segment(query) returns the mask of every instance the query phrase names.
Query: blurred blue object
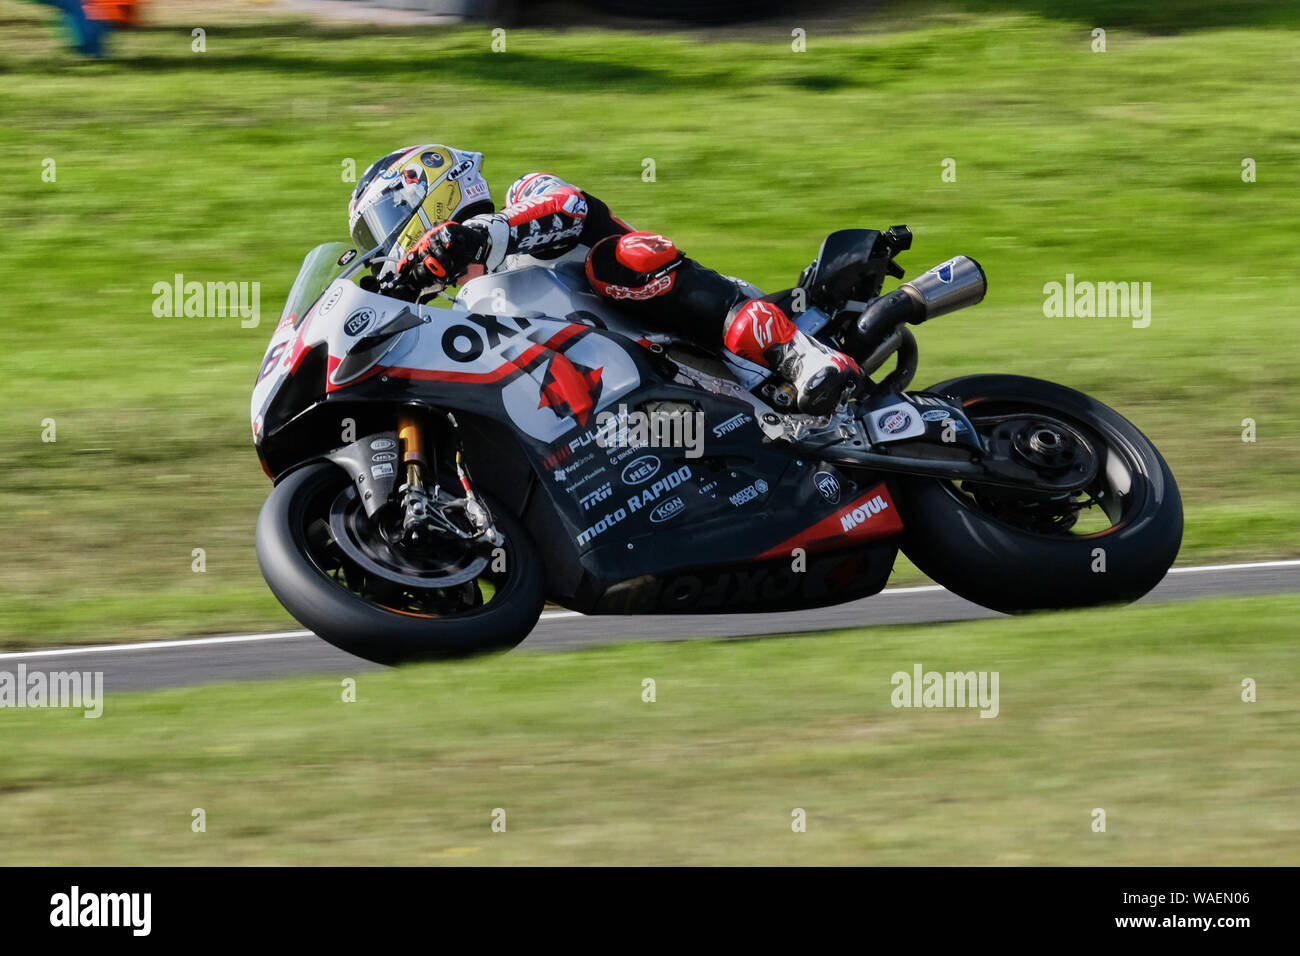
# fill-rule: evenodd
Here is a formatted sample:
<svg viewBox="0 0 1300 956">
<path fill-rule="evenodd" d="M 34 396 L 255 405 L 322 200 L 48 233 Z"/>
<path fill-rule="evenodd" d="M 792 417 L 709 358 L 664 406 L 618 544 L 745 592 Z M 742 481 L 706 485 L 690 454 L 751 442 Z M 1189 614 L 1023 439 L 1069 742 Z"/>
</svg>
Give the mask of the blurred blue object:
<svg viewBox="0 0 1300 956">
<path fill-rule="evenodd" d="M 103 58 L 104 54 L 104 38 L 109 29 L 107 21 L 92 19 L 86 15 L 82 0 L 36 0 L 43 3 L 57 7 L 65 14 L 72 36 L 74 50 L 84 55 Z"/>
</svg>

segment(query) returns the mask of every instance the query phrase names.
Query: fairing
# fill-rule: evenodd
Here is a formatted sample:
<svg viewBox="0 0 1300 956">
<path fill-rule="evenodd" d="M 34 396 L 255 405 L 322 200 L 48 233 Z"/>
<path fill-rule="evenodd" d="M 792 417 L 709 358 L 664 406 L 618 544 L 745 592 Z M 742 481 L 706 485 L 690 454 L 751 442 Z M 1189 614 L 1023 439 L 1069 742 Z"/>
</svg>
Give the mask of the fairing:
<svg viewBox="0 0 1300 956">
<path fill-rule="evenodd" d="M 758 422 L 768 407 L 739 387 L 706 390 L 683 378 L 650 340 L 602 302 L 538 268 L 468 282 L 451 309 L 421 307 L 365 291 L 346 279 L 333 282 L 299 322 L 276 329 L 252 405 L 259 451 L 283 469 L 290 458 L 279 446 L 292 445 L 298 461 L 332 449 L 302 447 L 296 423 L 329 409 L 415 404 L 456 413 L 476 439 L 466 453 L 474 481 L 522 517 L 544 558 L 550 598 L 578 610 L 607 612 L 771 610 L 835 603 L 880 590 L 889 573 L 901 524 L 887 486 L 877 477 L 839 469 L 767 440 Z M 620 442 L 616 414 L 645 408 L 663 402 L 686 413 L 700 441 L 666 448 Z M 288 388 L 309 352 L 321 356 L 313 388 Z M 386 337 L 377 333 L 398 321 L 413 326 Z"/>
</svg>

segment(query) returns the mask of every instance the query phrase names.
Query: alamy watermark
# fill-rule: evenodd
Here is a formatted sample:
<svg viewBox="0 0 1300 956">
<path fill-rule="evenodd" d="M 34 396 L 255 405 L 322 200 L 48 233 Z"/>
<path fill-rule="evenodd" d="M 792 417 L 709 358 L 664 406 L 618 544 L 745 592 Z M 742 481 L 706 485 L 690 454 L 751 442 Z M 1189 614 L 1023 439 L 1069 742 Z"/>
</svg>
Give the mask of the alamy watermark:
<svg viewBox="0 0 1300 956">
<path fill-rule="evenodd" d="M 30 671 L 21 663 L 15 672 L 0 669 L 0 708 L 63 708 L 84 709 L 86 718 L 99 718 L 103 712 L 103 672 L 56 672 Z"/>
<path fill-rule="evenodd" d="M 891 678 L 891 703 L 893 707 L 956 708 L 965 707 L 980 708 L 980 718 L 995 718 L 999 712 L 999 672 L 950 672 L 924 671 L 920 663 L 914 665 L 912 673 L 903 671 L 895 672 Z"/>
<path fill-rule="evenodd" d="M 684 448 L 684 457 L 690 459 L 703 456 L 705 417 L 703 412 L 678 408 L 669 410 L 629 411 L 627 404 L 618 404 L 616 412 L 602 411 L 596 417 L 597 428 L 596 441 L 601 448 Z"/>
<path fill-rule="evenodd" d="M 68 893 L 56 893 L 50 898 L 51 910 L 49 920 L 51 927 L 62 928 L 92 927 L 97 928 L 111 927 L 129 928 L 136 937 L 149 936 L 151 931 L 152 894 L 148 892 L 114 893 L 83 892 L 78 885 L 72 885 Z"/>
<path fill-rule="evenodd" d="M 1151 324 L 1152 300 L 1150 282 L 1106 282 L 1076 281 L 1074 274 L 1066 274 L 1064 283 L 1049 280 L 1043 287 L 1043 313 L 1045 317 L 1118 317 L 1131 318 L 1133 328 L 1146 328 Z"/>
<path fill-rule="evenodd" d="M 152 290 L 154 297 L 152 312 L 155 317 L 219 318 L 239 316 L 242 328 L 256 328 L 260 322 L 260 282 L 236 281 L 225 282 L 185 280 L 183 274 L 177 273 L 170 282 L 164 280 L 154 283 Z"/>
</svg>

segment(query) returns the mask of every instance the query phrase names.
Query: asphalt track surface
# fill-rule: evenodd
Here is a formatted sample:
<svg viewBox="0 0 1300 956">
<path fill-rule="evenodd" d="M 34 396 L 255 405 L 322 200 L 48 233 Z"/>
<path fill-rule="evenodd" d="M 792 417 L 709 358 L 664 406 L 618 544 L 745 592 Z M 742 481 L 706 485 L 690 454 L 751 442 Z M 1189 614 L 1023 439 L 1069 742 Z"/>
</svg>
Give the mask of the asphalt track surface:
<svg viewBox="0 0 1300 956">
<path fill-rule="evenodd" d="M 351 674 L 380 668 L 334 648 L 305 630 L 21 652 L 0 654 L 0 670 L 14 672 L 21 663 L 30 671 L 103 671 L 105 692 L 174 687 L 224 681 L 245 681 L 313 674 Z M 935 585 L 887 589 L 877 596 L 837 606 L 804 611 L 765 614 L 618 616 L 586 616 L 566 611 L 547 611 L 530 637 L 515 653 L 570 650 L 628 641 L 744 638 L 887 625 L 930 623 L 1000 617 Z M 1200 598 L 1280 594 L 1300 591 L 1300 559 L 1176 568 L 1141 603 L 1180 601 Z"/>
</svg>

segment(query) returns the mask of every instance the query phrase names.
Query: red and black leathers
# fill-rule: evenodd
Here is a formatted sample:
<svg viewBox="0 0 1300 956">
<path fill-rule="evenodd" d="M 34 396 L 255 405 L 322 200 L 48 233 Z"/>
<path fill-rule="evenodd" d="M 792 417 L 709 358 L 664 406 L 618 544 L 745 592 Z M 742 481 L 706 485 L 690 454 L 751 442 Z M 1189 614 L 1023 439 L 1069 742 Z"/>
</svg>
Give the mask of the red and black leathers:
<svg viewBox="0 0 1300 956">
<path fill-rule="evenodd" d="M 643 312 L 650 322 L 713 351 L 722 347 L 722 325 L 733 308 L 749 298 L 737 283 L 682 255 L 668 238 L 649 233 L 640 233 L 613 215 L 605 203 L 550 174 L 536 173 L 518 179 L 507 191 L 505 208 L 496 213 L 472 217 L 463 223 L 432 228 L 399 264 L 398 272 L 412 291 L 436 284 L 456 284 L 474 276 L 478 265 L 489 273 L 502 268 L 508 257 L 526 256 L 545 261 L 585 251 L 585 269 L 593 290 L 634 312 Z"/>
<path fill-rule="evenodd" d="M 723 348 L 777 372 L 796 385 L 801 410 L 819 413 L 832 410 L 858 370 L 853 361 L 803 335 L 773 298 L 754 300 L 736 280 L 725 277 L 682 254 L 666 236 L 637 231 L 613 215 L 604 202 L 553 175 L 535 172 L 516 181 L 507 192 L 506 205 L 500 212 L 475 216 L 462 223 L 443 224 L 430 230 L 399 264 L 398 275 L 412 289 L 451 284 L 504 267 L 508 258 L 525 256 L 545 261 L 576 253 L 584 255 L 586 276 L 593 290 L 631 312 L 643 314 L 647 322 L 713 351 Z M 753 322 L 756 315 L 768 320 L 766 326 Z"/>
</svg>

